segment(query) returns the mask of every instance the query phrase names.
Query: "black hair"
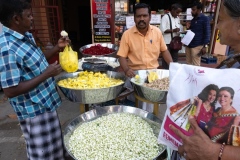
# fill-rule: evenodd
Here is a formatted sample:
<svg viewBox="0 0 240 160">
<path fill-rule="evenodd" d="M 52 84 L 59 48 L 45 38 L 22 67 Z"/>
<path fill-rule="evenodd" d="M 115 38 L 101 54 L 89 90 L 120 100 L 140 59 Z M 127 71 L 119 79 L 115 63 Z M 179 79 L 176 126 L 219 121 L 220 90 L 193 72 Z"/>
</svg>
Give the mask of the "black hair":
<svg viewBox="0 0 240 160">
<path fill-rule="evenodd" d="M 196 5 L 196 8 L 202 10 L 203 6 L 201 2 L 197 1 L 193 2 L 194 3 L 190 6 L 192 7 L 195 7 Z"/>
<path fill-rule="evenodd" d="M 230 16 L 233 18 L 235 18 L 240 17 L 240 1 L 238 0 L 223 0 L 223 4 L 226 8 L 229 15 Z"/>
<path fill-rule="evenodd" d="M 183 9 L 182 5 L 178 3 L 175 3 L 171 5 L 171 10 Z"/>
<path fill-rule="evenodd" d="M 199 93 L 198 98 L 202 100 L 204 103 L 208 98 L 209 92 L 212 90 L 216 91 L 216 96 L 215 100 L 211 103 L 211 106 L 214 106 L 216 104 L 217 100 L 217 96 L 219 91 L 219 87 L 218 86 L 214 84 L 211 84 L 207 86 L 200 92 L 202 93 Z"/>
<path fill-rule="evenodd" d="M 134 16 L 136 14 L 136 10 L 142 8 L 147 8 L 148 10 L 149 15 L 151 15 L 151 8 L 148 4 L 142 3 L 137 4 L 134 8 Z"/>
<path fill-rule="evenodd" d="M 9 27 L 10 23 L 11 20 L 14 15 L 18 15 L 22 16 L 22 14 L 23 10 L 32 8 L 31 7 L 31 0 L 0 0 L 0 22 L 4 25 L 8 27 Z"/>
</svg>

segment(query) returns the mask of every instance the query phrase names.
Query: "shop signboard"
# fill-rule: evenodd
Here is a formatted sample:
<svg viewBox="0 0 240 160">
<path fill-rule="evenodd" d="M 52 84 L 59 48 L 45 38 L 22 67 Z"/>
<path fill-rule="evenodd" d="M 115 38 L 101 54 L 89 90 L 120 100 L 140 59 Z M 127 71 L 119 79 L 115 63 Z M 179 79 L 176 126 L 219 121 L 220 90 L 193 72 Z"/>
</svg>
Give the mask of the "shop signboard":
<svg viewBox="0 0 240 160">
<path fill-rule="evenodd" d="M 91 3 L 92 1 L 91 8 L 92 6 L 91 12 L 92 10 L 92 18 L 93 36 L 93 43 L 106 43 L 111 42 L 111 31 L 112 27 L 111 18 L 111 5 L 110 1 L 112 0 L 92 0 Z"/>
</svg>

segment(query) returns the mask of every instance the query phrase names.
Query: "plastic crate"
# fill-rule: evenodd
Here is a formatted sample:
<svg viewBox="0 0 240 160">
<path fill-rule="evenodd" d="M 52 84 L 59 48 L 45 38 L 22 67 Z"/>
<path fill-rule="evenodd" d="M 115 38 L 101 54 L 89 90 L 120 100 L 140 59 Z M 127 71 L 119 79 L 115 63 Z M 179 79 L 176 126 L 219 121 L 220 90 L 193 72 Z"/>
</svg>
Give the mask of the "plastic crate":
<svg viewBox="0 0 240 160">
<path fill-rule="evenodd" d="M 217 58 L 213 57 L 209 58 L 211 57 L 201 57 L 201 62 L 204 63 L 209 64 L 213 64 L 217 63 Z"/>
</svg>

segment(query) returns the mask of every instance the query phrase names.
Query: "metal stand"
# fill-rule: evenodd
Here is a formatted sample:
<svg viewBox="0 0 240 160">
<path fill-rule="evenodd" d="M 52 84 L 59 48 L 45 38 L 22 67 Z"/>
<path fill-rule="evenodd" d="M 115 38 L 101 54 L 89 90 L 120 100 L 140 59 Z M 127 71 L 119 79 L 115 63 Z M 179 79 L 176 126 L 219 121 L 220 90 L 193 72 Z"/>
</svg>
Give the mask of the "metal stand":
<svg viewBox="0 0 240 160">
<path fill-rule="evenodd" d="M 89 105 L 87 104 L 80 104 L 80 114 L 81 114 L 85 112 L 89 111 Z"/>
<path fill-rule="evenodd" d="M 138 103 L 139 99 L 140 101 L 153 104 L 154 106 L 153 114 L 157 116 L 159 112 L 159 108 L 160 104 L 165 104 L 165 102 L 152 102 L 141 97 L 140 97 L 135 93 L 134 92 L 135 100 L 135 105 L 138 109 Z"/>
</svg>

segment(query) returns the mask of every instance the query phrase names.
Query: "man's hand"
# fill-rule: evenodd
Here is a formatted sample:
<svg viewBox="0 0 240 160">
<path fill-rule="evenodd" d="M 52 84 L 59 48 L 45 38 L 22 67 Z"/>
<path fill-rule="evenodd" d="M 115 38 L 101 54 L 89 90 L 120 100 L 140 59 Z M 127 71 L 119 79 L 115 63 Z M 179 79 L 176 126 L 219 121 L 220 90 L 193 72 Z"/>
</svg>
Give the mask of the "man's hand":
<svg viewBox="0 0 240 160">
<path fill-rule="evenodd" d="M 202 50 L 202 55 L 206 54 L 206 47 L 203 47 Z"/>
<path fill-rule="evenodd" d="M 179 32 L 180 30 L 180 28 L 177 28 L 173 29 L 173 32 Z"/>
<path fill-rule="evenodd" d="M 70 41 L 69 37 L 61 37 L 58 41 L 58 42 L 57 46 L 62 49 L 63 48 L 71 43 L 71 39 Z"/>
<path fill-rule="evenodd" d="M 186 23 L 186 28 L 189 29 L 191 25 L 191 23 L 192 22 L 188 21 Z"/>
<path fill-rule="evenodd" d="M 63 48 L 71 43 L 70 39 L 67 37 L 62 37 L 58 40 L 58 44 L 56 45 L 51 49 L 45 51 L 44 54 L 47 60 L 48 60 L 54 55 L 63 49 Z"/>
<path fill-rule="evenodd" d="M 54 63 L 49 65 L 47 69 L 46 69 L 44 73 L 49 77 L 53 77 L 61 73 L 62 71 L 62 67 L 61 69 L 60 63 L 59 65 L 57 61 L 55 62 Z"/>
<path fill-rule="evenodd" d="M 183 145 L 178 148 L 178 152 L 188 160 L 196 160 L 194 159 L 201 160 L 208 160 L 217 159 L 217 158 L 219 151 L 219 144 L 213 143 L 210 139 L 202 130 L 198 125 L 193 116 L 189 117 L 189 120 L 194 133 L 192 134 L 194 135 L 188 136 L 184 135 L 181 131 L 174 127 L 175 126 L 170 125 L 170 129 L 177 135 L 182 139 L 182 141 Z"/>
<path fill-rule="evenodd" d="M 126 72 L 125 70 L 125 75 L 131 78 L 135 76 L 135 74 L 133 70 L 129 68 L 129 70 L 128 68 Z"/>
</svg>

